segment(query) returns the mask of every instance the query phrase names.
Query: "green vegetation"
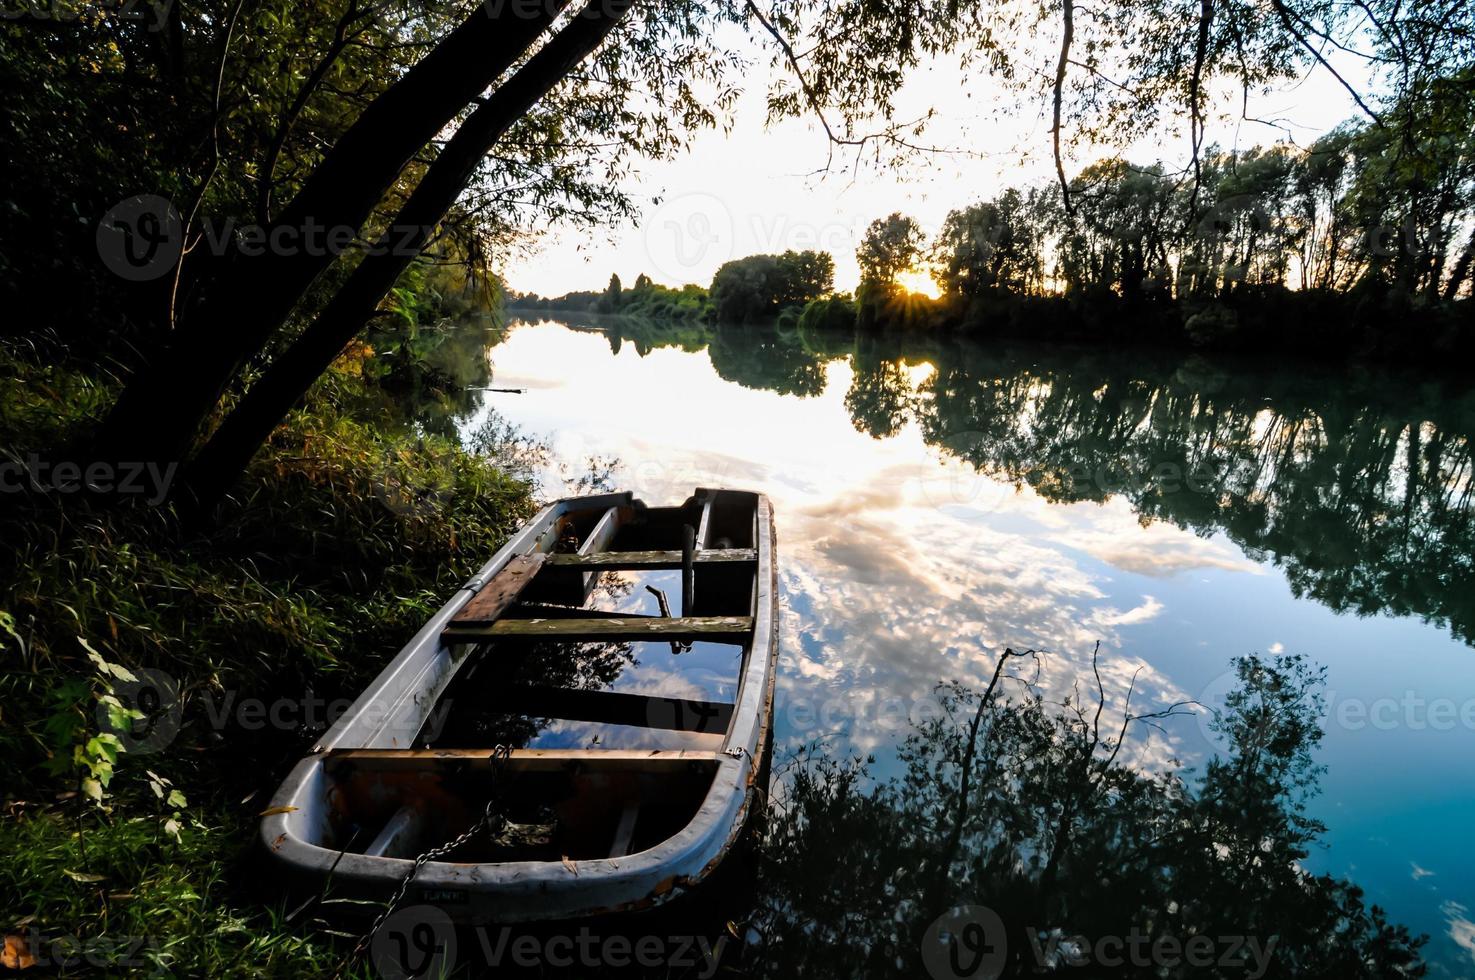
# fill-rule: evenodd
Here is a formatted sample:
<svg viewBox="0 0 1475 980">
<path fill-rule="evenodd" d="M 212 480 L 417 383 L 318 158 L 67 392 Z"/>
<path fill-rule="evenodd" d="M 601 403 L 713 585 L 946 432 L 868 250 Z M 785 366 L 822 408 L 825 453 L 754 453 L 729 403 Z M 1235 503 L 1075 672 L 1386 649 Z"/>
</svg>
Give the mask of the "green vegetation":
<svg viewBox="0 0 1475 980">
<path fill-rule="evenodd" d="M 347 950 L 286 916 L 279 893 L 252 893 L 255 817 L 265 806 L 283 765 L 300 754 L 328 721 L 326 706 L 355 695 L 383 662 L 534 509 L 528 472 L 541 450 L 493 422 L 473 440 L 479 456 L 405 417 L 406 397 L 381 388 L 379 358 L 362 348 L 342 360 L 273 436 L 214 529 L 183 535 L 169 512 L 143 503 L 98 509 L 74 493 L 8 493 L 0 516 L 3 672 L 0 676 L 0 750 L 7 758 L 6 819 L 0 822 L 0 918 L 45 937 L 78 936 L 120 974 L 124 937 L 148 937 L 147 962 L 175 976 L 301 975 L 329 970 Z M 93 423 L 116 383 L 63 364 L 59 349 L 38 345 L 0 353 L 0 368 L 11 378 L 0 401 L 0 443 L 16 461 Z M 157 670 L 180 692 L 180 714 L 129 720 L 129 693 Z M 294 705 L 295 731 L 251 724 L 250 717 L 218 710 L 253 699 Z M 131 730 L 170 734 L 155 751 L 114 734 Z M 307 697 L 321 698 L 315 719 L 300 709 Z"/>
<path fill-rule="evenodd" d="M 513 295 L 508 304 L 513 311 L 553 311 L 613 314 L 652 320 L 694 323 L 742 323 L 770 321 L 786 313 L 797 316 L 809 302 L 828 296 L 833 290 L 834 264 L 830 254 L 811 251 L 790 251 L 777 255 L 757 255 L 725 263 L 716 273 L 709 289 L 692 284 L 676 289 L 656 284 L 645 274 L 639 275 L 633 288 L 623 289 L 616 274 L 604 292 L 574 292 L 546 299 L 535 294 Z"/>
<path fill-rule="evenodd" d="M 586 229 L 636 214 L 627 179 L 640 161 L 677 154 L 696 131 L 726 123 L 761 42 L 778 66 L 766 103 L 770 119 L 816 118 L 832 144 L 884 165 L 920 152 L 923 121 L 896 118 L 895 93 L 923 63 L 956 60 L 1049 108 L 1058 187 L 1021 190 L 954 216 L 931 257 L 946 293 L 937 303 L 893 288 L 919 252 L 915 226 L 900 215 L 882 221 L 862 260 L 868 279 L 854 301 L 834 295 L 830 257 L 812 252 L 742 258 L 720 269 L 709 289 L 612 282 L 584 308 L 663 319 L 672 329 L 631 328 L 634 344 L 694 344 L 711 321 L 748 323 L 752 338 L 718 331 L 710 349 L 719 373 L 804 396 L 824 390 L 823 360 L 760 320 L 807 329 L 949 331 L 1446 359 L 1470 353 L 1472 60 L 1475 8 L 1461 0 L 1203 2 L 1195 12 L 1160 0 L 1077 3 L 632 0 L 433 4 L 420 0 L 86 3 L 12 3 L 0 23 L 0 341 L 0 461 L 30 467 L 151 466 L 157 501 L 104 489 L 7 493 L 1 518 L 0 746 L 9 761 L 1 877 L 7 920 L 103 940 L 130 934 L 158 938 L 155 960 L 177 975 L 319 972 L 334 953 L 268 904 L 242 899 L 253 813 L 309 731 L 267 736 L 210 720 L 208 697 L 349 696 L 431 608 L 528 513 L 527 444 L 492 425 L 466 451 L 451 436 L 487 366 L 480 357 L 490 321 L 462 334 L 450 319 L 498 310 L 495 270 L 509 250 L 557 223 Z M 1377 93 L 1351 93 L 1371 123 L 1345 127 L 1306 149 L 1218 153 L 1203 145 L 1212 92 L 1260 89 L 1327 68 L 1321 43 L 1365 46 Z M 140 721 L 125 695 L 146 671 L 163 671 L 184 697 L 180 728 L 164 750 L 142 757 L 115 730 Z M 1137 167 L 1112 158 L 1067 176 L 1062 144 L 1117 144 L 1154 130 L 1186 129 L 1183 167 Z M 895 363 L 875 358 L 847 404 L 871 431 L 892 431 L 914 411 Z"/>
<path fill-rule="evenodd" d="M 991 200 L 951 212 L 931 249 L 897 245 L 905 219 L 898 215 L 873 225 L 861 246 L 863 322 L 881 327 L 924 328 L 1080 342 L 1142 342 L 1203 348 L 1290 352 L 1312 356 L 1438 361 L 1475 353 L 1475 331 L 1470 294 L 1475 266 L 1475 139 L 1471 135 L 1475 113 L 1461 81 L 1426 97 L 1430 115 L 1401 140 L 1372 124 L 1345 124 L 1303 149 L 1290 146 L 1206 152 L 1196 179 L 1114 157 L 1090 165 L 1068 184 L 1069 200 L 1057 186 L 1010 189 Z M 929 267 L 942 295 L 935 303 L 894 288 L 899 269 Z"/>
<path fill-rule="evenodd" d="M 807 328 L 974 334 L 1081 343 L 1144 344 L 1224 350 L 1273 351 L 1323 359 L 1368 358 L 1451 363 L 1475 353 L 1475 230 L 1475 102 L 1465 101 L 1422 123 L 1416 143 L 1406 145 L 1375 126 L 1346 124 L 1302 149 L 1284 145 L 1240 151 L 1206 150 L 1197 183 L 1156 164 L 1143 167 L 1115 157 L 1089 165 L 1070 184 L 1070 211 L 1057 185 L 1008 189 L 995 198 L 952 211 L 930 244 L 915 221 L 899 213 L 872 222 L 856 252 L 862 278 L 853 302 L 832 293 L 832 263 L 826 254 L 792 253 L 731 261 L 717 271 L 704 306 L 700 289 L 686 286 L 687 306 L 631 301 L 632 294 L 663 296 L 672 292 L 648 282 L 624 294 L 572 294 L 558 299 L 516 298 L 513 308 L 618 311 L 653 318 L 723 323 L 800 322 Z M 925 270 L 937 285 L 937 299 L 911 291 L 900 281 Z"/>
<path fill-rule="evenodd" d="M 719 322 L 744 323 L 778 317 L 785 310 L 819 299 L 833 290 L 834 261 L 827 253 L 786 251 L 780 255 L 758 255 L 727 262 L 716 271 L 710 291 L 716 318 Z"/>
</svg>

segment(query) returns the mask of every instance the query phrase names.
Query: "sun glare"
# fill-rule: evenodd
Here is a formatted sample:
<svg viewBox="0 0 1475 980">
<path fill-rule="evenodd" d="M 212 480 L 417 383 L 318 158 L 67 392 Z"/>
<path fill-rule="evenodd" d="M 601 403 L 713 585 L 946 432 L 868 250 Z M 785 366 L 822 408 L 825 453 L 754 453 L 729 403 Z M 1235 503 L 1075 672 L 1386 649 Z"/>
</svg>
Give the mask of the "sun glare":
<svg viewBox="0 0 1475 980">
<path fill-rule="evenodd" d="M 910 293 L 918 293 L 933 299 L 938 298 L 941 294 L 936 284 L 928 273 L 920 271 L 909 271 L 899 274 L 896 278 L 896 282 Z"/>
</svg>

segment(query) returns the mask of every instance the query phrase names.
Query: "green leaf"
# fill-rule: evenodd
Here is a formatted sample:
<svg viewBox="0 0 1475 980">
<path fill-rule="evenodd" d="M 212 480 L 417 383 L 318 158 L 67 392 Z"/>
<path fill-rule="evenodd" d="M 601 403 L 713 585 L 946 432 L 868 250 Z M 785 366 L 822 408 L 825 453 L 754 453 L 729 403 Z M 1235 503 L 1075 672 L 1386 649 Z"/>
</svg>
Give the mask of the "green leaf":
<svg viewBox="0 0 1475 980">
<path fill-rule="evenodd" d="M 183 793 L 177 789 L 172 789 L 168 795 L 167 802 L 169 806 L 177 808 L 183 808 L 187 806 L 187 800 Z"/>
<path fill-rule="evenodd" d="M 91 778 L 82 780 L 82 790 L 85 795 L 97 802 L 101 802 L 103 795 L 103 785 L 99 780 Z"/>
<path fill-rule="evenodd" d="M 0 629 L 13 638 L 24 648 L 24 644 L 22 638 L 16 629 L 16 621 L 13 615 L 4 611 L 0 611 Z"/>
<path fill-rule="evenodd" d="M 111 676 L 122 681 L 136 683 L 138 679 L 133 673 L 123 666 L 109 662 L 96 651 L 85 638 L 79 635 L 77 640 L 100 673 Z"/>
<path fill-rule="evenodd" d="M 111 741 L 104 741 L 104 736 L 91 737 L 86 744 L 86 752 L 95 759 L 105 759 L 109 765 L 116 763 L 121 746 L 115 736 L 105 736 Z"/>
</svg>

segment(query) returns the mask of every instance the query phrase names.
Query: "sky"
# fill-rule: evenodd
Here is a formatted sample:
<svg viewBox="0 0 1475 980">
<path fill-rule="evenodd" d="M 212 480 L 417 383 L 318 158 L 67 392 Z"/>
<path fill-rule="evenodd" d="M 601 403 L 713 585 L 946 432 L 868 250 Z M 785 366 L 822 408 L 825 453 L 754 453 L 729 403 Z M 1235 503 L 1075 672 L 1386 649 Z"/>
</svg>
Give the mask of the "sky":
<svg viewBox="0 0 1475 980">
<path fill-rule="evenodd" d="M 851 162 L 838 152 L 827 173 L 828 144 L 821 127 L 812 117 L 765 126 L 770 53 L 753 41 L 753 67 L 734 113 L 730 133 L 718 129 L 699 132 L 688 150 L 671 160 L 643 162 L 628 188 L 640 211 L 634 220 L 609 229 L 547 229 L 531 251 L 511 257 L 503 272 L 511 289 L 548 296 L 581 289 L 603 289 L 613 272 L 628 286 L 641 272 L 666 285 L 708 284 L 722 262 L 752 254 L 809 249 L 828 251 L 835 257 L 837 290 L 853 289 L 859 278 L 853 251 L 871 221 L 897 210 L 914 217 L 931 237 L 953 209 L 990 198 L 1007 187 L 1054 180 L 1048 117 L 1043 103 L 1004 93 L 1000 83 L 977 71 L 962 85 L 957 71 L 935 64 L 915 73 L 897 99 L 905 119 L 907 109 L 934 108 L 937 115 L 927 134 L 929 144 L 963 152 L 931 154 L 900 171 Z M 1250 116 L 1278 120 L 1302 145 L 1356 113 L 1352 99 L 1328 73 L 1320 71 L 1250 102 Z M 1126 155 L 1143 163 L 1161 160 L 1179 164 L 1187 157 L 1187 133 L 1146 133 L 1125 148 Z M 1285 139 L 1286 130 L 1222 118 L 1209 129 L 1209 141 L 1244 147 Z M 1112 151 L 1082 147 L 1066 160 L 1068 173 Z M 1345 56 L 1331 59 L 1345 78 L 1358 80 L 1362 68 Z M 1238 109 L 1240 96 L 1226 92 L 1223 102 Z"/>
</svg>

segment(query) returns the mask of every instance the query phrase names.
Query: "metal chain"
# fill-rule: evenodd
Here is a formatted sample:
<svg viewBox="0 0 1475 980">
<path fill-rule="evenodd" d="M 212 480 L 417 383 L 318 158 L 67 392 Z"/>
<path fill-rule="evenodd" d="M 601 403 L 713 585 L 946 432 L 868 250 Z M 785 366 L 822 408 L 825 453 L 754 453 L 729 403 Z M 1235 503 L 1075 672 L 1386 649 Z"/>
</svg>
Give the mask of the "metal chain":
<svg viewBox="0 0 1475 980">
<path fill-rule="evenodd" d="M 506 820 L 497 809 L 497 783 L 502 765 L 510 758 L 510 746 L 499 744 L 493 748 L 490 756 L 492 781 L 491 792 L 481 817 L 459 836 L 419 855 L 379 915 L 333 975 L 333 980 L 338 980 L 346 969 L 358 960 L 370 946 L 375 935 L 404 899 L 412 882 L 424 865 L 450 853 L 467 843 L 498 820 L 505 824 Z"/>
</svg>

